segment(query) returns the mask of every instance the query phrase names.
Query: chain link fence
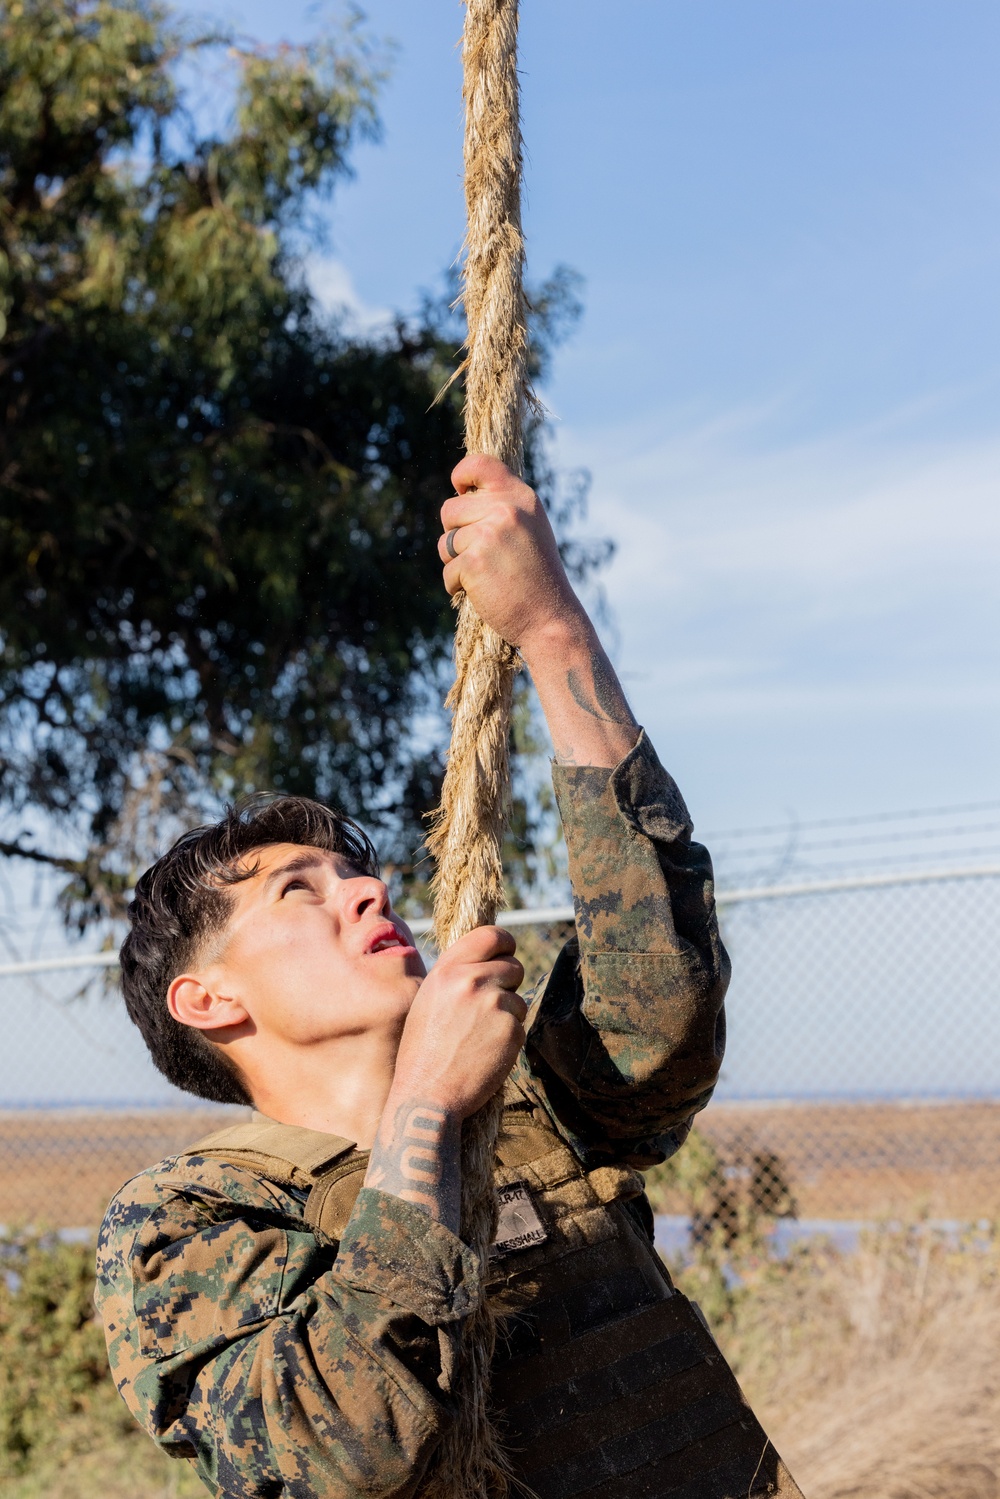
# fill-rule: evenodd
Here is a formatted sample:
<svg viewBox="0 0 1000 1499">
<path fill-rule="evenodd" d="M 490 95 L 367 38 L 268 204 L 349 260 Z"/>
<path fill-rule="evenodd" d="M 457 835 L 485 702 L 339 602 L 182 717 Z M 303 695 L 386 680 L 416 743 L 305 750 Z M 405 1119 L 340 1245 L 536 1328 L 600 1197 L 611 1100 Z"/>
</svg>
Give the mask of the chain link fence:
<svg viewBox="0 0 1000 1499">
<path fill-rule="evenodd" d="M 723 908 L 723 930 L 734 964 L 727 1054 L 720 1085 L 682 1159 L 653 1177 L 653 1203 L 661 1214 L 660 1244 L 675 1253 L 690 1242 L 752 1240 L 754 1227 L 770 1221 L 780 1245 L 818 1231 L 846 1248 L 856 1243 L 863 1227 L 883 1221 L 926 1219 L 943 1228 L 996 1218 L 1000 1210 L 1000 985 L 991 953 L 1000 924 L 1000 876 L 935 876 L 922 872 L 877 881 L 847 879 L 793 893 L 752 895 Z"/>
<path fill-rule="evenodd" d="M 736 1225 L 749 1201 L 778 1219 L 837 1227 L 920 1211 L 939 1221 L 974 1221 L 1000 1212 L 1000 989 L 995 954 L 1000 933 L 1000 866 L 807 881 L 720 894 L 721 920 L 735 970 L 729 1000 L 729 1043 L 720 1086 L 683 1155 L 687 1164 L 653 1177 L 654 1201 L 667 1235 Z M 241 1112 L 197 1104 L 158 1077 L 123 1009 L 110 969 L 38 965 L 32 971 L 0 972 L 0 1224 L 39 1223 L 80 1230 L 98 1223 L 108 1198 L 130 1175 Z M 523 931 L 526 967 L 540 971 L 570 929 L 562 910 L 534 914 Z"/>
</svg>

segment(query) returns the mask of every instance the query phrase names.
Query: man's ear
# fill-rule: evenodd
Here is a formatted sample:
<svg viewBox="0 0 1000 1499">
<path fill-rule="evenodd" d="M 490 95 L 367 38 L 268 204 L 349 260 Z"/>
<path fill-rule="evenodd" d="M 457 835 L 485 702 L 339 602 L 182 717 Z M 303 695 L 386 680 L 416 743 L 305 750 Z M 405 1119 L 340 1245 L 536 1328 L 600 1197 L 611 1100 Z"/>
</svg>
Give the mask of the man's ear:
<svg viewBox="0 0 1000 1499">
<path fill-rule="evenodd" d="M 214 986 L 209 987 L 204 979 L 190 974 L 175 977 L 167 990 L 167 1006 L 173 1018 L 180 1023 L 204 1031 L 213 1031 L 242 1025 L 251 1017 L 239 999 L 227 996 Z"/>
</svg>

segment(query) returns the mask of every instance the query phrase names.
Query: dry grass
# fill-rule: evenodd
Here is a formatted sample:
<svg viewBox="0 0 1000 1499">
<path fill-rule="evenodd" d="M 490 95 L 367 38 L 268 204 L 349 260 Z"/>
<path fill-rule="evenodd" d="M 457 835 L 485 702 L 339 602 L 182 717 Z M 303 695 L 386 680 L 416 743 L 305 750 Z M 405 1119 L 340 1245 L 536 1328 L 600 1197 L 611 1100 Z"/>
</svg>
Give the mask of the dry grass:
<svg viewBox="0 0 1000 1499">
<path fill-rule="evenodd" d="M 81 1422 L 72 1422 L 59 1434 L 53 1451 L 20 1476 L 6 1478 L 0 1486 L 3 1499 L 206 1499 L 207 1491 L 187 1461 L 167 1458 L 139 1428 L 116 1430 L 102 1438 L 93 1431 L 72 1430 Z"/>
<path fill-rule="evenodd" d="M 871 1220 L 889 1212 L 906 1212 L 918 1199 L 933 1217 L 965 1220 L 1000 1211 L 1000 1103 L 985 1101 L 900 1101 L 877 1103 L 712 1104 L 699 1121 L 699 1128 L 723 1155 L 731 1156 L 741 1140 L 776 1154 L 793 1185 L 800 1216 Z"/>
<path fill-rule="evenodd" d="M 924 1226 L 874 1231 L 855 1254 L 840 1255 L 827 1248 L 807 1248 L 783 1263 L 761 1258 L 746 1265 L 742 1285 L 718 1330 L 719 1339 L 778 1447 L 809 1499 L 996 1499 L 1000 1492 L 1000 1240 L 995 1229 L 952 1243 Z"/>
<path fill-rule="evenodd" d="M 103 1112 L 96 1110 L 33 1111 L 0 1111 L 0 1224 L 31 1222 L 73 1228 L 98 1226 L 111 1197 L 132 1175 L 246 1114 L 247 1110 L 204 1107 L 187 1109 Z"/>
<path fill-rule="evenodd" d="M 945 1104 L 799 1104 L 788 1106 L 713 1105 L 703 1117 L 699 1130 L 727 1158 L 744 1142 L 777 1155 L 792 1185 L 800 1216 L 871 1219 L 888 1210 L 903 1211 L 918 1198 L 935 1217 L 964 1219 L 1000 1210 L 1000 1103 Z M 102 1112 L 94 1110 L 0 1112 L 0 1224 L 40 1220 L 58 1226 L 96 1226 L 111 1195 L 134 1173 L 228 1122 L 231 1111 L 197 1109 Z M 537 970 L 548 949 L 529 946 L 523 955 L 527 966 Z M 662 1211 L 685 1212 L 685 1203 L 664 1197 Z"/>
<path fill-rule="evenodd" d="M 806 1246 L 782 1262 L 762 1252 L 743 1256 L 740 1286 L 716 1304 L 716 1333 L 777 1445 L 809 1499 L 1000 1499 L 1000 1378 L 996 1372 L 1000 1337 L 1000 1233 L 993 1228 L 956 1244 L 917 1224 L 872 1233 L 856 1253 L 842 1255 L 825 1246 Z M 165 1459 L 128 1421 L 115 1399 L 96 1424 L 74 1416 L 55 1432 L 50 1449 L 27 1471 L 0 1484 L 4 1499 L 194 1499 L 204 1491 L 186 1464 Z M 703 1263 L 687 1272 L 687 1289 L 708 1307 L 712 1297 L 714 1266 Z"/>
</svg>

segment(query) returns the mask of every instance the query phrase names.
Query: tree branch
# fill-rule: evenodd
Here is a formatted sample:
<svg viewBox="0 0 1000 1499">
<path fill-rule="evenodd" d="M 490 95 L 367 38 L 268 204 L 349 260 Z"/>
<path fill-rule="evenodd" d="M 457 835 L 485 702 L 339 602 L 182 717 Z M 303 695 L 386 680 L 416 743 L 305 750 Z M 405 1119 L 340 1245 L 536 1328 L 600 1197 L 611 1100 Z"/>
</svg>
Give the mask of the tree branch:
<svg viewBox="0 0 1000 1499">
<path fill-rule="evenodd" d="M 71 874 L 82 875 L 87 873 L 91 866 L 87 860 L 75 860 L 46 853 L 40 850 L 26 847 L 18 841 L 12 842 L 0 840 L 0 856 L 23 858 L 35 862 L 44 864 Z"/>
</svg>

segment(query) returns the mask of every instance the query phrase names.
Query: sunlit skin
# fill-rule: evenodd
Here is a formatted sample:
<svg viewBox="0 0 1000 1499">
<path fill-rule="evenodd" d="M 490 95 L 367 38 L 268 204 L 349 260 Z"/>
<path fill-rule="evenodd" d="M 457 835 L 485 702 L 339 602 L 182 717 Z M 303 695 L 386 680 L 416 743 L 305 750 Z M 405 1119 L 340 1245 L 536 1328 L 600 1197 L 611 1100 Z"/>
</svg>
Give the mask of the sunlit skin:
<svg viewBox="0 0 1000 1499">
<path fill-rule="evenodd" d="M 514 992 L 523 975 L 511 937 L 495 928 L 481 928 L 450 948 L 430 978 L 407 925 L 392 910 L 384 882 L 358 872 L 342 857 L 307 847 L 279 843 L 247 857 L 256 872 L 229 889 L 234 912 L 217 947 L 196 970 L 173 980 L 167 998 L 175 1019 L 205 1031 L 239 1068 L 257 1108 L 271 1117 L 371 1144 L 392 1085 L 399 1080 L 402 1034 L 418 993 L 426 989 L 403 1055 L 403 1085 L 450 1112 L 470 1113 L 488 1094 L 474 1071 L 472 1085 L 441 1084 L 440 1071 L 469 1071 L 460 1054 L 482 1052 L 484 1041 L 495 1067 L 505 1065 L 508 1048 L 522 1041 L 524 1004 Z M 496 1009 L 505 1044 L 491 1043 L 490 1023 Z"/>
<path fill-rule="evenodd" d="M 373 1135 L 392 1076 L 403 1025 L 426 969 L 407 926 L 391 909 L 385 883 L 355 870 L 344 858 L 317 849 L 281 844 L 264 847 L 246 860 L 258 870 L 249 878 L 227 888 L 234 910 L 218 950 L 197 974 L 181 976 L 171 985 L 168 1000 L 176 1019 L 203 1030 L 224 1049 L 243 1075 L 258 1108 L 266 1113 L 287 1095 L 293 1109 L 310 1115 L 310 1127 L 358 1136 L 366 1144 Z M 335 1119 L 330 1113 L 330 1076 L 333 1065 L 338 1076 Z"/>
<path fill-rule="evenodd" d="M 237 1065 L 257 1108 L 273 1119 L 347 1137 L 373 1150 L 367 1183 L 406 1199 L 453 1229 L 458 1227 L 460 1124 L 500 1087 L 523 1044 L 526 1007 L 516 991 L 524 976 L 511 935 L 495 927 L 480 927 L 442 953 L 429 975 L 404 923 L 392 913 L 385 885 L 332 855 L 287 844 L 259 849 L 254 875 L 231 888 L 234 915 L 221 939 L 169 987 L 168 1002 L 175 1019 L 204 1031 Z M 447 592 L 464 589 L 481 617 L 520 650 L 542 704 L 558 761 L 612 768 L 634 747 L 638 730 L 613 670 L 565 573 L 547 516 L 536 495 L 497 460 L 470 454 L 452 473 L 456 494 L 444 503 L 439 550 Z"/>
</svg>

